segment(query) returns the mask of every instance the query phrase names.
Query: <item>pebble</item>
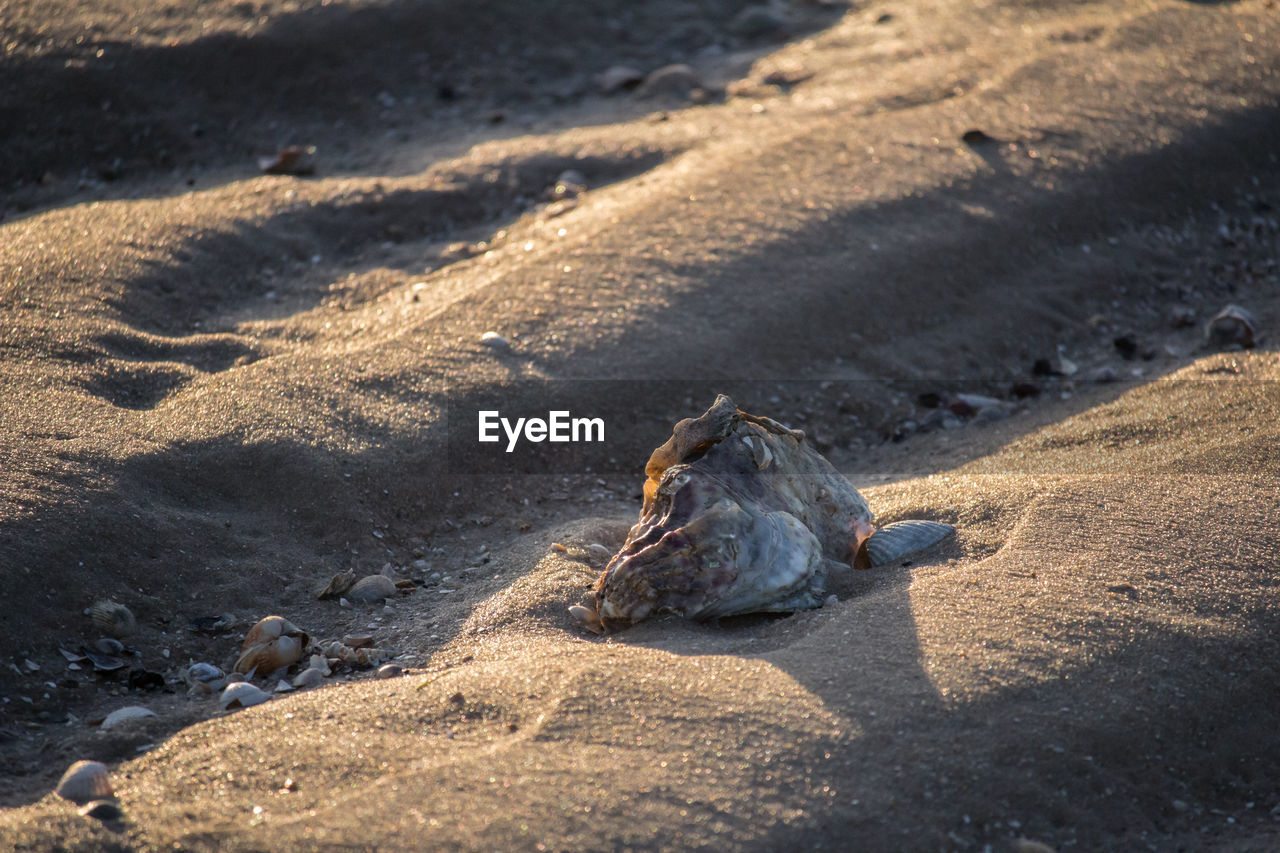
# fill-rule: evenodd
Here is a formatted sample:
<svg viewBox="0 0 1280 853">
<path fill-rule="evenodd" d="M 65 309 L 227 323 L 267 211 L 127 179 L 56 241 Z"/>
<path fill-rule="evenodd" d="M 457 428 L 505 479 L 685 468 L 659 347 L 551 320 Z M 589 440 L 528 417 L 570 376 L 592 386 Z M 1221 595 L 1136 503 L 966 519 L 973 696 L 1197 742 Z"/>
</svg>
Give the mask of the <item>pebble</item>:
<svg viewBox="0 0 1280 853">
<path fill-rule="evenodd" d="M 389 663 L 380 667 L 377 671 L 376 676 L 380 679 L 388 679 L 398 677 L 403 675 L 403 669 L 400 665 L 393 663 Z"/>
<path fill-rule="evenodd" d="M 612 559 L 614 552 L 602 544 L 596 543 L 592 543 L 587 549 L 589 554 L 596 559 L 607 562 Z"/>
<path fill-rule="evenodd" d="M 1118 373 L 1113 367 L 1105 366 L 1095 371 L 1092 376 L 1092 381 L 1100 383 L 1109 383 L 1118 380 Z"/>
<path fill-rule="evenodd" d="M 510 343 L 506 338 L 494 331 L 486 331 L 481 335 L 480 342 L 485 345 L 495 350 L 500 350 L 505 351 L 510 350 Z"/>
</svg>

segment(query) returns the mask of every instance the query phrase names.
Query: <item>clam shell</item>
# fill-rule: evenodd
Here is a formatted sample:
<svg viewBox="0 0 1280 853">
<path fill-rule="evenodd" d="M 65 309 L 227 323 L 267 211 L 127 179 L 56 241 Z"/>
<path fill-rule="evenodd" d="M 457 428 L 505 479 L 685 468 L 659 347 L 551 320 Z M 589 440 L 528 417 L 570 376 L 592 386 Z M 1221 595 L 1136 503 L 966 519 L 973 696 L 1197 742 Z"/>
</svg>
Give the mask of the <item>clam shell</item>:
<svg viewBox="0 0 1280 853">
<path fill-rule="evenodd" d="M 365 603 L 373 603 L 394 597 L 397 593 L 395 582 L 383 575 L 372 575 L 362 579 L 352 586 L 346 596 L 349 600 Z"/>
<path fill-rule="evenodd" d="M 125 649 L 124 645 L 119 640 L 108 637 L 104 637 L 97 640 L 94 644 L 95 649 L 100 653 L 108 655 L 120 655 L 124 653 Z"/>
<path fill-rule="evenodd" d="M 109 770 L 103 763 L 95 761 L 83 760 L 75 763 L 63 774 L 55 789 L 56 795 L 80 805 L 96 800 L 113 797 Z"/>
<path fill-rule="evenodd" d="M 292 683 L 295 688 L 304 689 L 317 686 L 323 682 L 324 674 L 320 669 L 314 668 L 308 668 L 294 678 Z"/>
<path fill-rule="evenodd" d="M 249 673 L 256 670 L 265 674 L 299 661 L 309 640 L 307 633 L 280 616 L 269 616 L 261 620 L 250 629 L 242 645 L 242 652 L 233 669 L 240 673 Z"/>
<path fill-rule="evenodd" d="M 107 715 L 99 726 L 100 730 L 107 730 L 128 721 L 157 716 L 153 711 L 141 706 L 127 706 L 116 710 Z"/>
<path fill-rule="evenodd" d="M 1207 323 L 1206 330 L 1206 342 L 1211 345 L 1223 346 L 1236 343 L 1245 348 L 1254 347 L 1257 328 L 1257 320 L 1251 312 L 1235 304 L 1228 304 Z"/>
<path fill-rule="evenodd" d="M 133 634 L 136 628 L 136 619 L 130 610 L 125 606 L 116 602 L 107 600 L 101 600 L 96 602 L 91 606 L 89 614 L 91 620 L 105 635 L 119 639 L 123 639 Z"/>
<path fill-rule="evenodd" d="M 238 682 L 229 685 L 224 689 L 219 699 L 220 707 L 225 710 L 229 709 L 250 707 L 268 701 L 270 695 L 248 682 Z"/>
<path fill-rule="evenodd" d="M 209 684 L 225 678 L 225 674 L 218 666 L 203 662 L 198 662 L 188 668 L 185 675 L 186 682 L 190 685 L 197 683 Z"/>
</svg>

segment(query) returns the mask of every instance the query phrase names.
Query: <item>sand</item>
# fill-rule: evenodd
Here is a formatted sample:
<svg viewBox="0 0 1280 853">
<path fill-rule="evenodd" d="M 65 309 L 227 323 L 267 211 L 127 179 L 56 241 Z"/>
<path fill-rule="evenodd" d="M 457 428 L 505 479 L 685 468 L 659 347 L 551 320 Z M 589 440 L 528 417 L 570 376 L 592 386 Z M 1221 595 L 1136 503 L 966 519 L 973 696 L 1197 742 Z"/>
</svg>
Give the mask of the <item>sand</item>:
<svg viewBox="0 0 1280 853">
<path fill-rule="evenodd" d="M 1280 271 L 1280 31 L 1274 2 L 783 4 L 778 27 L 751 28 L 740 3 L 342 3 L 78 4 L 62 1 L 5 5 L 0 233 L 0 570 L 7 585 L 0 687 L 0 845 L 26 849 L 1041 849 L 1270 850 L 1280 845 L 1276 643 L 1280 464 Z M 664 617 L 602 639 L 581 631 L 566 612 L 590 586 L 636 516 L 647 452 L 721 391 L 747 409 L 797 426 L 861 488 L 882 521 L 926 517 L 956 524 L 958 537 L 902 565 L 835 578 L 837 602 L 814 612 L 697 624 Z M 398 679 L 340 672 L 319 688 L 232 713 L 187 694 L 180 675 L 193 660 L 227 665 L 255 620 L 278 612 L 321 639 L 369 631 L 408 671 Z M 484 454 L 467 438 L 475 410 L 494 399 L 515 412 L 559 406 L 605 419 L 611 441 L 556 454 Z M 83 611 L 111 597 L 137 614 L 133 665 L 162 673 L 168 688 L 149 692 L 68 669 L 60 652 L 97 638 Z M 81 757 L 109 762 L 125 820 L 101 824 L 50 793 L 61 771 Z M 592 78 L 613 64 L 650 69 L 690 62 L 702 92 L 599 94 Z M 384 608 L 314 599 L 332 574 L 384 570 L 418 584 Z M 1002 418 L 929 432 L 927 396 L 963 391 L 1000 397 Z M 1258 347 L 1206 346 L 1204 322 L 1230 302 L 1257 315 Z M 257 160 L 288 144 L 317 146 L 314 176 L 261 176 Z M 94 724 L 111 710 L 140 703 L 159 716 L 104 732 Z M 548 193 L 567 169 L 579 172 L 587 192 L 556 207 Z M 232 612 L 231 632 L 197 634 L 191 620 Z"/>
</svg>

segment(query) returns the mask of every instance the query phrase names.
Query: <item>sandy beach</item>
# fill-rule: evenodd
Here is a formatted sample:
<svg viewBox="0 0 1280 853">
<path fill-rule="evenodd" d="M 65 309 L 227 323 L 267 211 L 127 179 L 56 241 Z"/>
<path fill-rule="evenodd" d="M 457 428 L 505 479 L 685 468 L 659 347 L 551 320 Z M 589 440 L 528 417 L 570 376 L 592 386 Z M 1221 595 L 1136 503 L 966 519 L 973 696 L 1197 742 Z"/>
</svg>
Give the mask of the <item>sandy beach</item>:
<svg viewBox="0 0 1280 853">
<path fill-rule="evenodd" d="M 24 850 L 1158 850 L 1264 851 L 1280 848 L 1280 352 L 1280 7 L 1272 0 L 1118 2 L 603 2 L 15 0 L 0 5 L 0 527 L 0 848 Z M 954 524 L 957 535 L 906 561 L 832 576 L 820 609 L 697 622 L 666 615 L 599 637 L 571 618 L 639 515 L 647 454 L 721 394 L 803 433 L 866 496 L 880 523 L 919 518 Z M 237 711 L 187 689 L 191 664 L 231 668 L 252 625 L 274 613 L 304 630 L 314 646 L 291 670 L 252 682 L 269 693 L 329 642 L 366 637 L 401 674 L 336 663 L 322 682 Z M 603 422 L 603 442 L 478 443 L 476 414 L 492 409 L 527 417 L 560 409 Z M 53 792 L 63 771 L 82 758 L 109 766 L 116 816 L 93 818 Z M 103 634 L 88 614 L 103 599 L 125 605 L 137 621 L 112 672 L 84 657 Z M 402 582 L 385 604 L 316 597 L 327 581 L 346 572 Z M 1206 334 L 1228 305 L 1244 309 L 1249 333 Z M 304 154 L 303 174 L 263 174 L 290 145 Z M 107 714 L 132 705 L 155 715 L 103 727 Z"/>
</svg>

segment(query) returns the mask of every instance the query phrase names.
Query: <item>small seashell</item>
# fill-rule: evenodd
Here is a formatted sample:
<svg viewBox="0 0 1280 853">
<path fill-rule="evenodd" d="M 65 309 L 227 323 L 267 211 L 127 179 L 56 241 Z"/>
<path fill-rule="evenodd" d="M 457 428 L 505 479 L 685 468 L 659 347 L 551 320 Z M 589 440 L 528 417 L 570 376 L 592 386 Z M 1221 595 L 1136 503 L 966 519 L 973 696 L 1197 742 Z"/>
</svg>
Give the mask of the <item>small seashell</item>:
<svg viewBox="0 0 1280 853">
<path fill-rule="evenodd" d="M 602 544 L 596 543 L 591 543 L 587 549 L 588 553 L 594 558 L 607 563 L 612 557 L 614 552 Z"/>
<path fill-rule="evenodd" d="M 63 657 L 70 663 L 79 663 L 87 661 L 88 659 L 85 654 L 71 651 L 60 647 L 59 650 Z"/>
<path fill-rule="evenodd" d="M 322 683 L 325 674 L 319 669 L 313 667 L 307 669 L 295 676 L 292 683 L 294 688 L 305 689 L 317 686 Z"/>
<path fill-rule="evenodd" d="M 510 343 L 506 338 L 494 331 L 485 331 L 480 338 L 481 343 L 495 350 L 500 350 L 505 351 L 510 349 Z"/>
<path fill-rule="evenodd" d="M 376 676 L 380 679 L 388 679 L 398 677 L 403 675 L 403 669 L 399 664 L 389 663 L 380 667 L 377 671 Z"/>
<path fill-rule="evenodd" d="M 116 602 L 107 600 L 101 600 L 91 605 L 89 615 L 92 622 L 107 636 L 122 639 L 132 635 L 136 628 L 136 619 L 130 610 L 125 606 Z"/>
<path fill-rule="evenodd" d="M 309 640 L 306 633 L 281 616 L 268 616 L 261 620 L 250 629 L 242 645 L 242 653 L 234 667 L 236 672 L 247 673 L 256 670 L 262 673 L 268 673 L 299 661 Z"/>
<path fill-rule="evenodd" d="M 203 662 L 198 662 L 189 667 L 185 674 L 185 679 L 188 684 L 202 683 L 209 684 L 225 678 L 225 674 L 218 666 Z"/>
<path fill-rule="evenodd" d="M 327 584 L 317 595 L 318 600 L 329 600 L 339 598 L 349 590 L 355 583 L 355 573 L 352 568 L 344 572 L 334 575 Z"/>
<path fill-rule="evenodd" d="M 355 648 L 369 647 L 373 645 L 373 637 L 370 635 L 350 635 L 343 638 L 344 645 Z"/>
<path fill-rule="evenodd" d="M 1228 304 L 1209 321 L 1206 327 L 1206 343 L 1211 346 L 1227 346 L 1235 343 L 1244 348 L 1252 348 L 1255 344 L 1255 336 L 1257 332 L 1257 320 L 1251 312 L 1235 304 Z"/>
<path fill-rule="evenodd" d="M 113 797 L 108 768 L 102 762 L 83 760 L 75 763 L 63 774 L 55 789 L 56 795 L 80 805 L 96 800 Z"/>
<path fill-rule="evenodd" d="M 126 647 L 119 640 L 112 638 L 105 637 L 98 640 L 94 643 L 95 649 L 102 654 L 111 655 L 122 655 Z"/>
<path fill-rule="evenodd" d="M 225 710 L 237 708 L 245 708 L 268 701 L 270 695 L 248 682 L 238 682 L 228 685 L 223 691 L 219 700 L 220 707 Z"/>
<path fill-rule="evenodd" d="M 273 692 L 278 693 L 284 693 L 291 692 L 295 689 L 290 683 L 284 680 L 279 680 Z"/>
<path fill-rule="evenodd" d="M 122 669 L 125 665 L 123 660 L 114 656 L 84 650 L 87 658 L 94 666 L 95 671 L 102 672 L 113 672 Z"/>
<path fill-rule="evenodd" d="M 323 676 L 327 676 L 331 675 L 331 671 L 328 665 L 328 661 L 326 656 L 322 654 L 313 654 L 310 658 L 309 663 L 309 667 L 320 671 Z"/>
<path fill-rule="evenodd" d="M 99 726 L 100 730 L 107 730 L 128 721 L 157 716 L 153 711 L 141 706 L 127 706 L 116 710 L 107 715 Z"/>
<path fill-rule="evenodd" d="M 384 575 L 379 574 L 365 577 L 351 587 L 347 596 L 351 601 L 365 603 L 374 603 L 396 596 L 397 590 L 394 581 Z"/>
<path fill-rule="evenodd" d="M 124 813 L 118 802 L 113 799 L 98 799 L 88 802 L 79 808 L 78 812 L 81 816 L 93 818 L 102 821 L 113 821 L 121 819 Z"/>
</svg>

